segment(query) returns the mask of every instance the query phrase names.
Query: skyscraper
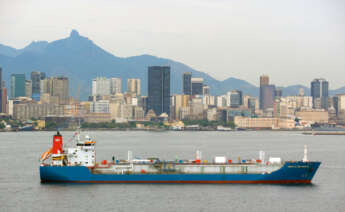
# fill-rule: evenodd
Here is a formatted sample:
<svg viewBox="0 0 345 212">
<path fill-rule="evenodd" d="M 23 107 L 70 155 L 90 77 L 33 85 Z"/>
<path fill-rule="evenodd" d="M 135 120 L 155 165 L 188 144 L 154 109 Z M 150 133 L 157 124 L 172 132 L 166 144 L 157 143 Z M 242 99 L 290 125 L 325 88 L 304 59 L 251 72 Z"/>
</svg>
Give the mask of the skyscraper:
<svg viewBox="0 0 345 212">
<path fill-rule="evenodd" d="M 157 116 L 163 113 L 170 115 L 170 67 L 168 66 L 150 66 L 148 69 L 148 110 L 153 109 L 153 110 Z"/>
<path fill-rule="evenodd" d="M 140 86 L 141 86 L 140 83 L 140 79 L 128 79 L 127 82 L 127 92 L 131 94 L 136 94 L 138 97 L 140 94 L 141 89 Z"/>
<path fill-rule="evenodd" d="M 275 97 L 275 85 L 262 85 L 260 89 L 261 92 L 260 101 L 262 103 L 262 107 L 261 109 L 265 111 L 266 110 L 270 108 L 274 109 L 273 108 Z"/>
<path fill-rule="evenodd" d="M 230 92 L 230 107 L 232 108 L 236 108 L 240 107 L 243 103 L 242 96 L 242 91 L 236 90 L 234 90 Z"/>
<path fill-rule="evenodd" d="M 2 81 L 2 69 L 0 66 L 0 113 L 3 113 L 4 108 L 3 105 L 3 86 L 4 88 Z"/>
<path fill-rule="evenodd" d="M 61 77 L 54 77 L 52 83 L 52 95 L 50 96 L 57 96 L 59 99 L 59 103 L 62 104 L 66 104 L 68 103 L 69 93 L 69 81 L 67 77 L 59 76 Z"/>
<path fill-rule="evenodd" d="M 203 85 L 203 95 L 210 95 L 210 87 L 207 85 Z"/>
<path fill-rule="evenodd" d="M 95 96 L 100 95 L 98 96 L 110 95 L 111 91 L 111 89 L 110 80 L 104 77 L 97 77 L 97 78 L 92 80 L 92 95 Z"/>
<path fill-rule="evenodd" d="M 122 90 L 122 80 L 119 78 L 110 78 L 110 93 L 112 94 L 123 93 L 121 92 Z"/>
<path fill-rule="evenodd" d="M 22 97 L 26 96 L 25 93 L 25 74 L 12 74 L 11 77 L 11 97 L 14 98 L 22 96 Z"/>
<path fill-rule="evenodd" d="M 263 86 L 269 85 L 269 76 L 265 75 L 261 75 L 263 76 L 260 76 L 260 106 L 259 104 L 261 110 L 262 108 L 263 110 Z"/>
<path fill-rule="evenodd" d="M 328 110 L 328 93 L 329 83 L 325 79 L 319 78 L 321 79 L 314 79 L 311 83 L 311 95 L 313 99 L 313 108 L 316 108 Z"/>
<path fill-rule="evenodd" d="M 45 79 L 46 75 L 44 72 L 33 71 L 35 72 L 31 72 L 32 91 L 32 98 L 37 101 L 41 100 L 40 99 L 41 87 L 41 80 Z"/>
<path fill-rule="evenodd" d="M 190 72 L 187 72 L 183 73 L 183 94 L 187 95 L 191 95 L 192 93 L 192 86 L 191 81 L 192 73 Z"/>
<path fill-rule="evenodd" d="M 26 80 L 25 83 L 25 89 L 26 97 L 27 97 L 31 98 L 32 96 L 32 81 L 30 80 Z"/>
<path fill-rule="evenodd" d="M 192 95 L 203 95 L 203 78 L 193 78 L 191 79 L 192 89 Z"/>
<path fill-rule="evenodd" d="M 66 104 L 68 103 L 69 93 L 69 81 L 67 77 L 59 76 L 61 77 L 54 77 L 48 78 L 41 80 L 40 91 L 41 89 L 41 94 L 49 94 L 49 96 L 58 98 L 58 103 L 61 104 Z"/>
</svg>

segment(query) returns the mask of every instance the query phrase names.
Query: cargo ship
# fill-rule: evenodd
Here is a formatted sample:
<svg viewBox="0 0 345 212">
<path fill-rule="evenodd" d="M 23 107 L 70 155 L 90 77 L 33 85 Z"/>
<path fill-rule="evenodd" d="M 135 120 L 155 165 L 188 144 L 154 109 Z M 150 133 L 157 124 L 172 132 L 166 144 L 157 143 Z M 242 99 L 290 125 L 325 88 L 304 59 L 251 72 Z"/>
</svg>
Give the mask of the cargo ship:
<svg viewBox="0 0 345 212">
<path fill-rule="evenodd" d="M 80 132 L 77 132 L 70 141 L 73 147 L 64 147 L 62 135 L 58 132 L 53 137 L 53 145 L 40 157 L 40 178 L 42 183 L 52 182 L 67 183 L 177 183 L 194 183 L 217 184 L 235 183 L 256 184 L 310 184 L 321 163 L 317 161 L 308 161 L 307 156 L 307 146 L 304 147 L 304 156 L 302 161 L 283 161 L 281 158 L 271 157 L 265 162 L 265 153 L 261 150 L 258 159 L 242 160 L 238 157 L 236 162 L 224 156 L 215 156 L 212 161 L 202 160 L 201 152 L 197 151 L 194 159 L 188 160 L 177 160 L 168 161 L 157 158 L 138 159 L 132 157 L 132 152 L 129 150 L 127 159 L 119 159 L 114 157 L 109 161 L 104 160 L 99 163 L 96 162 L 96 141 L 92 140 L 89 136 L 85 136 L 85 139 L 80 139 Z"/>
</svg>

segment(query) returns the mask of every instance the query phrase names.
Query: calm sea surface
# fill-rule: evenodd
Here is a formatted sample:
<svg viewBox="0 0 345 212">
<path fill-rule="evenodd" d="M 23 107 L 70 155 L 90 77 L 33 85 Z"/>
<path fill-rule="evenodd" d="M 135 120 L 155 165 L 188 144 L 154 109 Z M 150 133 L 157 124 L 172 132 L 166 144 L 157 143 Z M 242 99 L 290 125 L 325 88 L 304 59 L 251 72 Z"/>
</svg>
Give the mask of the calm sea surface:
<svg viewBox="0 0 345 212">
<path fill-rule="evenodd" d="M 97 141 L 97 160 L 110 160 L 113 155 L 126 159 L 128 150 L 133 150 L 133 156 L 143 158 L 155 156 L 164 159 L 192 159 L 197 149 L 201 150 L 203 159 L 211 160 L 214 155 L 224 155 L 236 161 L 239 155 L 243 158 L 258 158 L 258 150 L 264 150 L 267 156 L 281 157 L 286 160 L 295 160 L 302 159 L 304 143 L 308 145 L 308 159 L 322 161 L 322 165 L 314 177 L 312 185 L 304 186 L 262 185 L 193 185 L 123 184 L 40 184 L 38 156 L 51 146 L 53 132 L 0 133 L 0 211 L 132 211 L 282 211 L 345 211 L 345 136 L 310 136 L 302 135 L 298 132 L 111 132 L 106 132 L 89 132 L 89 135 Z M 65 145 L 74 132 L 63 132 Z"/>
</svg>

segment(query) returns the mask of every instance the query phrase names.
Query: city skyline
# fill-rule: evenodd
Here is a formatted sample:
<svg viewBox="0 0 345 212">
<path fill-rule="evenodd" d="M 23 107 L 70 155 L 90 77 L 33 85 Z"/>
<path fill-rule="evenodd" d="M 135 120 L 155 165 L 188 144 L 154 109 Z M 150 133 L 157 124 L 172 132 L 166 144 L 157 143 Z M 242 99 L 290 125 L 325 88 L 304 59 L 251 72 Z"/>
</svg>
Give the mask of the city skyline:
<svg viewBox="0 0 345 212">
<path fill-rule="evenodd" d="M 64 0 L 52 4 L 38 1 L 30 1 L 25 5 L 18 4 L 14 1 L 2 1 L 1 5 L 3 21 L 0 21 L 2 28 L 5 29 L 0 38 L 0 43 L 18 48 L 22 48 L 34 40 L 45 40 L 52 41 L 65 35 L 67 30 L 75 29 L 79 30 L 88 37 L 94 38 L 95 42 L 113 54 L 123 57 L 144 54 L 149 54 L 180 61 L 198 70 L 205 72 L 218 79 L 225 79 L 229 77 L 244 79 L 257 86 L 256 75 L 267 74 L 278 84 L 285 86 L 293 84 L 297 74 L 299 80 L 298 84 L 309 85 L 309 76 L 324 77 L 332 81 L 333 88 L 341 87 L 345 63 L 342 58 L 345 57 L 344 27 L 338 27 L 344 25 L 344 1 L 322 2 L 308 1 L 302 6 L 299 1 L 289 1 L 289 3 L 279 4 L 275 1 L 270 1 L 265 4 L 267 8 L 262 7 L 261 3 L 235 2 L 214 1 L 166 2 L 145 2 L 146 6 L 139 2 L 135 4 L 127 3 L 99 3 L 76 1 L 68 4 Z M 155 20 L 153 15 L 145 15 L 138 26 L 137 21 L 143 14 L 143 8 L 150 11 L 159 9 L 160 20 Z M 60 10 L 73 15 L 61 17 L 42 19 L 47 14 L 53 14 Z M 123 22 L 110 27 L 102 28 L 101 25 L 109 25 L 109 20 L 120 20 Z M 88 14 L 95 12 L 102 9 L 105 15 L 91 18 Z M 168 27 L 164 29 L 155 26 L 161 25 L 161 21 L 166 21 Z M 24 18 L 18 19 L 10 14 L 23 13 Z M 75 9 L 80 7 L 86 9 L 78 11 L 80 17 L 74 15 Z M 175 11 L 182 12 L 181 17 L 172 18 Z M 124 17 L 124 12 L 131 11 L 130 15 Z M 213 31 L 217 31 L 217 39 L 214 39 Z M 187 14 L 193 18 L 186 19 Z M 192 14 L 187 13 L 191 8 Z M 293 15 L 287 11 L 294 11 Z M 89 19 L 93 21 L 84 21 Z"/>
</svg>

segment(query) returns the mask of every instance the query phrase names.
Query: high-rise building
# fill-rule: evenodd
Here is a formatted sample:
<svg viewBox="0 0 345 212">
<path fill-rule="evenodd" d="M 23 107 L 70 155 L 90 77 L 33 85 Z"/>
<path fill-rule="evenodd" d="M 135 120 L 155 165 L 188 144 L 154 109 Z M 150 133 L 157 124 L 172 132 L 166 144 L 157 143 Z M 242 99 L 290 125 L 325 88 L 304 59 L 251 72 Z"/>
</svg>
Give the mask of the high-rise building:
<svg viewBox="0 0 345 212">
<path fill-rule="evenodd" d="M 210 87 L 208 85 L 204 85 L 203 88 L 203 95 L 210 95 Z"/>
<path fill-rule="evenodd" d="M 159 115 L 163 113 L 170 115 L 170 67 L 168 66 L 150 66 L 148 69 L 148 110 L 152 110 L 156 113 L 154 114 Z"/>
<path fill-rule="evenodd" d="M 32 90 L 32 98 L 37 101 L 41 100 L 40 99 L 41 87 L 41 80 L 45 79 L 46 78 L 46 74 L 43 72 L 33 71 L 35 72 L 31 72 Z"/>
<path fill-rule="evenodd" d="M 32 96 L 32 81 L 30 80 L 26 80 L 25 83 L 25 87 L 26 97 L 27 97 L 31 98 Z"/>
<path fill-rule="evenodd" d="M 4 82 L 2 80 L 2 69 L 0 66 L 0 113 L 6 113 L 7 111 L 7 91 L 5 87 Z"/>
<path fill-rule="evenodd" d="M 263 109 L 263 99 L 262 101 L 263 97 L 262 97 L 263 95 L 263 91 L 262 87 L 268 85 L 269 85 L 269 76 L 265 75 L 261 75 L 263 76 L 260 76 L 260 109 Z"/>
<path fill-rule="evenodd" d="M 276 88 L 274 92 L 275 98 L 276 99 L 280 99 L 282 96 L 282 89 L 278 88 Z"/>
<path fill-rule="evenodd" d="M 261 97 L 260 101 L 262 105 L 262 110 L 273 109 L 274 102 L 275 98 L 275 86 L 273 85 L 264 85 L 260 87 L 260 97 Z"/>
<path fill-rule="evenodd" d="M 55 77 L 53 78 L 52 89 L 52 95 L 50 96 L 57 96 L 59 99 L 59 103 L 62 104 L 66 104 L 68 103 L 69 95 L 69 81 L 67 77 L 62 77 Z"/>
<path fill-rule="evenodd" d="M 3 106 L 2 108 L 3 102 L 3 94 L 2 87 L 3 89 L 2 80 L 2 69 L 0 66 L 0 113 L 4 112 L 3 111 Z"/>
<path fill-rule="evenodd" d="M 127 84 L 127 92 L 131 94 L 137 94 L 135 95 L 140 96 L 140 92 L 141 90 L 140 85 L 141 87 L 140 83 L 140 79 L 128 79 Z"/>
<path fill-rule="evenodd" d="M 95 96 L 100 95 L 98 96 L 110 95 L 111 91 L 111 89 L 110 80 L 104 77 L 97 77 L 97 78 L 92 80 L 92 95 Z"/>
<path fill-rule="evenodd" d="M 242 96 L 242 91 L 236 90 L 234 90 L 230 92 L 230 107 L 232 108 L 236 108 L 240 107 L 243 103 Z"/>
<path fill-rule="evenodd" d="M 195 95 L 203 95 L 203 78 L 193 78 L 191 79 L 192 89 L 192 93 L 193 97 Z"/>
<path fill-rule="evenodd" d="M 67 77 L 59 76 L 61 77 L 54 77 L 48 78 L 41 80 L 40 91 L 41 89 L 41 95 L 44 94 L 49 94 L 51 98 L 52 97 L 56 97 L 58 99 L 58 103 L 61 104 L 66 104 L 68 103 L 69 95 L 69 81 Z"/>
<path fill-rule="evenodd" d="M 248 109 L 250 109 L 252 117 L 254 114 L 255 116 L 256 103 L 257 99 L 253 97 L 249 97 L 251 98 L 248 98 L 248 104 L 247 102 L 248 106 Z"/>
<path fill-rule="evenodd" d="M 122 80 L 119 78 L 110 78 L 110 88 L 111 92 L 109 93 L 114 94 L 123 93 L 121 92 L 122 90 Z"/>
<path fill-rule="evenodd" d="M 12 74 L 11 77 L 11 98 L 12 98 L 21 97 L 19 96 L 25 97 L 25 74 Z"/>
<path fill-rule="evenodd" d="M 328 110 L 328 93 L 329 83 L 325 79 L 319 78 L 321 79 L 314 79 L 311 83 L 311 95 L 313 99 L 313 108 L 316 108 Z"/>
<path fill-rule="evenodd" d="M 0 93 L 1 98 L 0 113 L 8 113 L 7 104 L 7 90 L 4 86 L 1 90 L 0 88 L 1 92 L 1 95 Z"/>
<path fill-rule="evenodd" d="M 192 74 L 191 72 L 187 72 L 183 73 L 183 94 L 187 95 L 191 95 L 192 93 L 192 86 L 191 82 Z"/>
</svg>

